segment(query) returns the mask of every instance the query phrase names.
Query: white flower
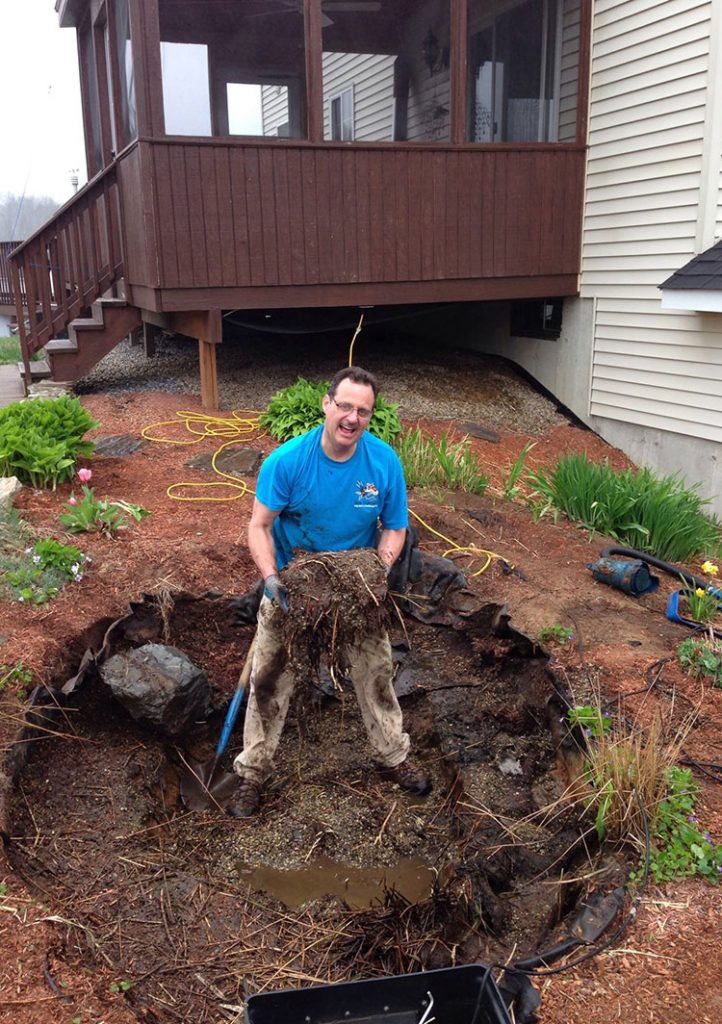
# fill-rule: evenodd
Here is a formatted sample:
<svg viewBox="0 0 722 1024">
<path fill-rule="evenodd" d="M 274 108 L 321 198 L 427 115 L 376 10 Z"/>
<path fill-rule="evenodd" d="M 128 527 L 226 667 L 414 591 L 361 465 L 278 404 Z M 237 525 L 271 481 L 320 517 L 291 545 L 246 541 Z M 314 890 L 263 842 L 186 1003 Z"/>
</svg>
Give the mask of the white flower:
<svg viewBox="0 0 722 1024">
<path fill-rule="evenodd" d="M 32 558 L 32 562 L 36 564 L 40 563 L 41 559 L 39 555 L 34 555 Z"/>
<path fill-rule="evenodd" d="M 83 578 L 82 574 L 77 573 L 73 576 L 73 580 L 76 582 L 80 582 Z"/>
<path fill-rule="evenodd" d="M 75 576 L 78 574 L 80 566 L 77 562 L 71 565 L 70 570 L 71 568 L 71 573 Z"/>
</svg>

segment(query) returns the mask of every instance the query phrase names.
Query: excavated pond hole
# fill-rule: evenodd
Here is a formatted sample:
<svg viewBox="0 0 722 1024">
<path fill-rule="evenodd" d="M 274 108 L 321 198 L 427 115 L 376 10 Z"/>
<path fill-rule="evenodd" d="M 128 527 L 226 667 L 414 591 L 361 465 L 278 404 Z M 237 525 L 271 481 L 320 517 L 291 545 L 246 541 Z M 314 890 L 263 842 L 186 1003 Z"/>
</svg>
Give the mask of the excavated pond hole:
<svg viewBox="0 0 722 1024">
<path fill-rule="evenodd" d="M 134 605 L 105 654 L 151 641 L 176 646 L 209 675 L 217 710 L 177 742 L 133 721 L 84 661 L 82 682 L 63 700 L 55 690 L 46 713 L 36 708 L 46 732 L 35 735 L 8 806 L 9 856 L 34 893 L 51 907 L 65 936 L 67 956 L 100 958 L 134 984 L 126 995 L 145 1020 L 235 1020 L 244 995 L 262 990 L 363 976 L 531 954 L 552 944 L 577 904 L 589 863 L 589 823 L 580 820 L 580 810 L 560 802 L 579 756 L 563 723 L 564 703 L 543 651 L 511 628 L 497 606 L 485 606 L 460 630 L 407 622 L 393 634 L 397 687 L 416 758 L 432 772 L 435 787 L 428 798 L 411 798 L 375 775 L 354 698 L 322 695 L 291 709 L 279 752 L 276 775 L 257 817 L 239 822 L 215 810 L 188 813 L 178 799 L 181 756 L 211 757 L 253 629 L 233 625 L 227 599 L 179 599 L 169 607 L 147 599 Z M 239 721 L 222 764 L 228 769 L 242 739 Z"/>
</svg>

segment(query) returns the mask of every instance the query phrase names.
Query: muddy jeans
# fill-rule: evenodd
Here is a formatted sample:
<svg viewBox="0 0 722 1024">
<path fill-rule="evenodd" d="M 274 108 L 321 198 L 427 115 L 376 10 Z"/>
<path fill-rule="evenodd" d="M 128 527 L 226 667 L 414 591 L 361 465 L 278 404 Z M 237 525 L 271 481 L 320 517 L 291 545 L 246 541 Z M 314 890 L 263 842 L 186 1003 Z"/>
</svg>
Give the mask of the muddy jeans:
<svg viewBox="0 0 722 1024">
<path fill-rule="evenodd" d="M 234 761 L 234 769 L 240 776 L 261 784 L 272 774 L 274 756 L 279 743 L 295 681 L 292 673 L 286 669 L 286 654 L 281 635 L 282 612 L 265 595 L 260 606 L 244 730 L 244 750 Z M 387 633 L 367 637 L 359 644 L 347 649 L 346 658 L 366 732 L 376 760 L 382 766 L 395 767 L 405 760 L 410 744 L 408 734 L 403 731 L 402 713 L 392 686 L 392 664 L 390 644 Z"/>
</svg>

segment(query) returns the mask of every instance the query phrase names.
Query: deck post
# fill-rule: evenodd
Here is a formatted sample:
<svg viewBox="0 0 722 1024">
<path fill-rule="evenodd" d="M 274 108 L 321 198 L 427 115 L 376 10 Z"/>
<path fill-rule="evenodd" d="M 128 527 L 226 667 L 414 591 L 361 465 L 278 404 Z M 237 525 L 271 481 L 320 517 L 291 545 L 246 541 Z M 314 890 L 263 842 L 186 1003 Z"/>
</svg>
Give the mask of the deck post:
<svg viewBox="0 0 722 1024">
<path fill-rule="evenodd" d="M 220 308 L 208 310 L 180 311 L 169 314 L 171 330 L 198 339 L 201 400 L 203 409 L 218 410 L 219 404 L 216 352 L 216 346 L 222 342 L 222 316 Z"/>
</svg>

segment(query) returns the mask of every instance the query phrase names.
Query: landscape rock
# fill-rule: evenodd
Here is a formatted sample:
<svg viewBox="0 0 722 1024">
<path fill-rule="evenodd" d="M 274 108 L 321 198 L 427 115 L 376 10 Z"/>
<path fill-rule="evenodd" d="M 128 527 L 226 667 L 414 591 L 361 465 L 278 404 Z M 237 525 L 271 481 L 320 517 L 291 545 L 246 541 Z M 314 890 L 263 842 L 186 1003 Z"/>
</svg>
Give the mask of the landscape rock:
<svg viewBox="0 0 722 1024">
<path fill-rule="evenodd" d="M 111 656 L 100 668 L 101 677 L 118 701 L 122 704 L 135 720 L 156 726 L 172 736 L 180 735 L 194 722 L 207 716 L 210 704 L 210 689 L 205 673 L 191 662 L 181 651 L 174 647 L 152 643 Z"/>
<path fill-rule="evenodd" d="M 14 498 L 22 489 L 23 486 L 16 476 L 11 477 L 4 477 L 0 478 L 0 508 L 8 508 L 12 507 Z"/>
</svg>

